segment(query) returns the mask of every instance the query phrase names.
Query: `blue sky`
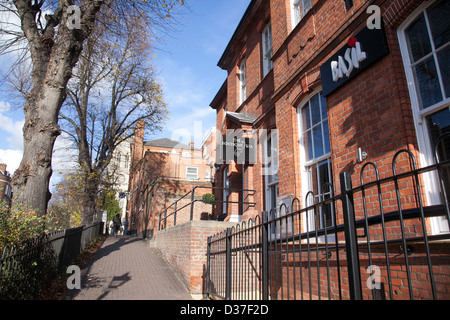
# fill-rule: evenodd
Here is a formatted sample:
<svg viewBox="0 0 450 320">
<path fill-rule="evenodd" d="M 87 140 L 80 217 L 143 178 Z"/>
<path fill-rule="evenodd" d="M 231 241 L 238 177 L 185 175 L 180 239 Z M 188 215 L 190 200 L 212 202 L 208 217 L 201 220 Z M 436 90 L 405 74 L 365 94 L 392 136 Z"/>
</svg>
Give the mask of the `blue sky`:
<svg viewBox="0 0 450 320">
<path fill-rule="evenodd" d="M 183 17 L 182 24 L 176 33 L 163 44 L 158 44 L 163 50 L 155 51 L 156 57 L 152 57 L 154 65 L 159 74 L 159 79 L 164 89 L 165 99 L 168 105 L 170 117 L 162 132 L 148 135 L 147 139 L 154 139 L 166 137 L 185 143 L 194 140 L 196 147 L 200 146 L 202 134 L 215 125 L 215 111 L 208 106 L 226 78 L 226 72 L 216 65 L 251 0 L 189 0 L 191 12 Z M 0 161 L 8 164 L 8 171 L 13 172 L 18 166 L 20 162 L 23 148 L 22 135 L 22 129 L 24 118 L 20 103 L 11 98 L 7 88 L 3 86 L 0 91 Z M 58 138 L 56 149 L 67 155 L 70 147 L 67 141 Z M 54 169 L 65 168 L 67 158 L 59 157 L 53 161 Z M 0 56 L 0 70 L 3 74 L 9 59 Z"/>
</svg>

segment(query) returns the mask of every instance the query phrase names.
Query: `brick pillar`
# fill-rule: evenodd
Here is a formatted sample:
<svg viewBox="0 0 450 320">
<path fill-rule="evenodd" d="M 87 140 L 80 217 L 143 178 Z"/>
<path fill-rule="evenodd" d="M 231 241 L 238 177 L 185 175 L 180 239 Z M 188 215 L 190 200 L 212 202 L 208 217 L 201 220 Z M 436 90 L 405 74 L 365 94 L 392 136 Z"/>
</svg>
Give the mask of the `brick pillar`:
<svg viewBox="0 0 450 320">
<path fill-rule="evenodd" d="M 145 122 L 143 121 L 138 121 L 136 125 L 134 139 L 134 147 L 133 158 L 132 162 L 134 166 L 135 165 L 142 159 L 143 155 L 143 142 L 145 127 Z"/>
</svg>

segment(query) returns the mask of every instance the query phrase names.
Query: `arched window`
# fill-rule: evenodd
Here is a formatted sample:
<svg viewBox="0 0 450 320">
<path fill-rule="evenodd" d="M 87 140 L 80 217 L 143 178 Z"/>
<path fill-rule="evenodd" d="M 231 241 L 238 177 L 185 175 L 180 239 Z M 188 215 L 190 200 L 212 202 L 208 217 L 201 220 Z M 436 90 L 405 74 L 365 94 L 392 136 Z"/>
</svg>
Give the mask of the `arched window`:
<svg viewBox="0 0 450 320">
<path fill-rule="evenodd" d="M 301 157 L 302 187 L 303 200 L 310 191 L 314 192 L 315 199 L 308 197 L 308 203 L 303 205 L 307 206 L 313 205 L 313 201 L 320 202 L 330 198 L 330 189 L 327 183 L 332 184 L 332 170 L 331 153 L 328 124 L 326 101 L 321 92 L 316 92 L 300 105 L 297 110 L 299 123 Z M 314 215 L 309 215 L 308 225 L 309 231 L 334 225 L 332 210 L 334 209 L 330 205 L 320 207 L 320 213 L 317 220 L 314 219 Z"/>
</svg>

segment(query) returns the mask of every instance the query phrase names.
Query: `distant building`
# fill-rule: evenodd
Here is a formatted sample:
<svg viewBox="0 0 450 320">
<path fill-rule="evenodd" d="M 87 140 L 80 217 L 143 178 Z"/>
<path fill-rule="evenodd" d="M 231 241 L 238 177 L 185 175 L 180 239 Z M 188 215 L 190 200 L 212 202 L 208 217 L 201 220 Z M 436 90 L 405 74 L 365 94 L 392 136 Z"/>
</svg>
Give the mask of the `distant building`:
<svg viewBox="0 0 450 320">
<path fill-rule="evenodd" d="M 195 186 L 199 187 L 195 193 L 196 199 L 201 199 L 202 194 L 211 192 L 211 178 L 213 174 L 214 146 L 209 144 L 215 142 L 214 138 L 207 138 L 202 148 L 195 148 L 192 140 L 189 145 L 166 138 L 144 141 L 144 125 L 141 121 L 136 128 L 134 143 L 131 144 L 131 163 L 129 193 L 129 213 L 128 220 L 130 224 L 130 229 L 140 235 L 148 237 L 159 228 L 159 215 L 162 210 L 187 193 Z M 211 214 L 211 210 L 202 207 L 203 203 L 195 202 L 196 210 L 202 211 L 194 217 L 199 220 L 202 213 L 204 218 Z M 186 215 L 191 212 L 187 206 L 177 217 L 177 224 L 190 218 Z M 183 201 L 191 201 L 190 197 Z"/>
<path fill-rule="evenodd" d="M 0 202 L 1 202 L 5 201 L 10 207 L 11 203 L 13 194 L 11 181 L 11 177 L 10 172 L 6 171 L 7 165 L 4 163 L 0 163 Z"/>
<path fill-rule="evenodd" d="M 118 145 L 114 151 L 112 160 L 111 161 L 107 168 L 108 174 L 113 176 L 116 187 L 117 188 L 116 197 L 119 201 L 119 205 L 122 210 L 121 216 L 123 220 L 126 219 L 127 207 L 127 198 L 129 182 L 131 162 L 131 148 L 130 146 L 133 138 L 129 138 Z"/>
</svg>

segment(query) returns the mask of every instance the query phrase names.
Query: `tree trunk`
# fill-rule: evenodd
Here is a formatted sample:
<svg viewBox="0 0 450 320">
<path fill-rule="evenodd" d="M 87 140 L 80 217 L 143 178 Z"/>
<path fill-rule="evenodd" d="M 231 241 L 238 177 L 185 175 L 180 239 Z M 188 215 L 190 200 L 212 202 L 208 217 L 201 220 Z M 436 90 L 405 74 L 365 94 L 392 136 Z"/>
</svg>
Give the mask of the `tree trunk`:
<svg viewBox="0 0 450 320">
<path fill-rule="evenodd" d="M 66 86 L 81 52 L 83 43 L 90 33 L 103 0 L 90 1 L 85 4 L 80 29 L 72 29 L 67 26 L 68 15 L 63 13 L 67 11 L 69 5 L 67 1 L 55 11 L 54 15 L 46 15 L 47 24 L 44 31 L 40 33 L 36 24 L 36 15 L 44 2 L 32 5 L 31 1 L 23 0 L 14 0 L 21 22 L 21 28 L 28 41 L 33 68 L 32 73 L 33 89 L 28 96 L 24 107 L 25 123 L 23 128 L 24 142 L 24 151 L 22 160 L 13 177 L 14 203 L 22 203 L 31 207 L 36 210 L 42 215 L 46 214 L 47 206 L 51 196 L 49 189 L 49 183 L 52 173 L 51 162 L 54 143 L 60 132 L 58 124 L 58 114 L 66 96 Z"/>
<path fill-rule="evenodd" d="M 41 89 L 39 93 L 32 93 L 25 104 L 25 123 L 23 128 L 24 144 L 24 148 L 23 157 L 19 167 L 15 172 L 13 178 L 14 194 L 15 192 L 14 202 L 25 204 L 36 210 L 42 215 L 46 213 L 48 200 L 50 200 L 49 183 L 52 173 L 51 163 L 53 147 L 56 139 L 60 132 L 54 110 L 59 110 L 64 98 L 64 91 L 55 89 L 45 85 Z"/>
<path fill-rule="evenodd" d="M 82 215 L 82 225 L 89 225 L 93 223 L 96 219 L 97 206 L 98 196 L 99 182 L 91 180 L 86 182 L 84 193 L 85 196 L 83 201 L 82 210 L 83 210 Z"/>
</svg>

